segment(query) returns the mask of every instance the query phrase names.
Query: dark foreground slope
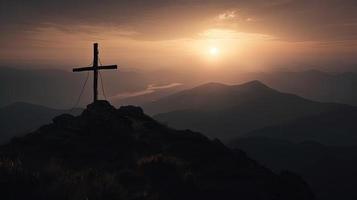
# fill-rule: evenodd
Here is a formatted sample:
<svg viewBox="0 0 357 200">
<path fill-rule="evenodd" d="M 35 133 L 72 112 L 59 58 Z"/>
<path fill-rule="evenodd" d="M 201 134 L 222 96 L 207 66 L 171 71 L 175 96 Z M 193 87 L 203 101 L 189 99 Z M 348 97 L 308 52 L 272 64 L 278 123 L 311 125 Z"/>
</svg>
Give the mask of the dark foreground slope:
<svg viewBox="0 0 357 200">
<path fill-rule="evenodd" d="M 62 199 L 148 199 L 152 200 L 159 199 L 167 200 L 178 199 L 260 199 L 265 200 L 290 199 L 313 199 L 311 192 L 303 180 L 294 174 L 286 172 L 278 175 L 263 167 L 247 157 L 243 152 L 230 150 L 217 140 L 213 141 L 198 133 L 187 131 L 177 131 L 161 125 L 143 113 L 139 107 L 123 107 L 116 109 L 103 100 L 88 106 L 86 110 L 78 117 L 65 114 L 54 118 L 53 123 L 45 126 L 36 131 L 5 146 L 0 147 L 1 158 L 0 167 L 0 189 L 1 199 Z"/>
</svg>

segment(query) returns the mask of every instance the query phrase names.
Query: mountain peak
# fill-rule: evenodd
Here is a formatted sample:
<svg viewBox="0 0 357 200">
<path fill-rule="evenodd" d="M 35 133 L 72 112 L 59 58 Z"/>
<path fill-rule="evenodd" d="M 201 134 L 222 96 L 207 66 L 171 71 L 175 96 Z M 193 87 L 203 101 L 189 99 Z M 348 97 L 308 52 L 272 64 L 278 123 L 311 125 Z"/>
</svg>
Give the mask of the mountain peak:
<svg viewBox="0 0 357 200">
<path fill-rule="evenodd" d="M 105 100 L 97 100 L 97 101 L 90 104 L 86 108 L 81 115 L 82 117 L 89 118 L 93 118 L 99 120 L 118 117 L 118 116 L 123 117 L 129 117 L 127 116 L 140 118 L 142 119 L 145 115 L 141 107 L 134 106 L 128 105 L 130 106 L 121 106 L 118 110 L 107 101 Z"/>
<path fill-rule="evenodd" d="M 270 88 L 261 82 L 256 80 L 237 85 L 227 85 L 220 83 L 212 82 L 201 85 L 194 88 L 185 90 L 163 98 L 151 103 L 144 105 L 145 111 L 146 111 L 152 114 L 168 113 L 169 112 L 183 110 L 219 110 L 234 107 L 243 102 L 249 102 L 256 99 L 261 99 L 268 96 L 270 97 L 275 95 L 279 92 Z"/>
<path fill-rule="evenodd" d="M 229 86 L 222 83 L 216 82 L 210 82 L 203 84 L 196 87 L 190 90 L 220 90 L 220 89 L 229 87 Z"/>
<path fill-rule="evenodd" d="M 87 105 L 87 109 L 90 110 L 113 110 L 115 109 L 108 101 L 104 100 L 98 100 L 92 103 Z"/>
<path fill-rule="evenodd" d="M 252 80 L 254 81 L 250 81 L 237 86 L 248 89 L 272 89 L 260 81 L 258 80 Z"/>
<path fill-rule="evenodd" d="M 82 116 L 92 116 L 90 115 L 97 116 L 101 117 L 100 116 L 104 117 L 105 115 L 109 115 L 113 113 L 116 110 L 108 101 L 104 100 L 98 100 L 94 102 L 86 106 L 88 107 L 83 111 Z"/>
</svg>

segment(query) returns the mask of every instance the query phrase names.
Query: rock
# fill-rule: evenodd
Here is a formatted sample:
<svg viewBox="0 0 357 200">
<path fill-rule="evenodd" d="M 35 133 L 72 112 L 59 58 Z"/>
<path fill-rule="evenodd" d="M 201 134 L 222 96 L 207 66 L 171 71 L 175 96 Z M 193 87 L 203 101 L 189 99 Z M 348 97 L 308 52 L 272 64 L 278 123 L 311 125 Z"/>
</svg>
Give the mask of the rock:
<svg viewBox="0 0 357 200">
<path fill-rule="evenodd" d="M 76 118 L 72 115 L 68 114 L 62 114 L 56 117 L 52 120 L 54 124 L 56 124 L 60 126 L 65 126 L 73 121 Z"/>
<path fill-rule="evenodd" d="M 108 101 L 104 100 L 97 100 L 97 101 L 88 105 L 87 104 L 87 109 L 84 110 L 81 116 L 88 118 L 98 118 L 98 119 L 102 118 L 107 119 L 105 118 L 110 118 L 110 114 L 111 116 L 115 111 L 116 110 Z"/>
<path fill-rule="evenodd" d="M 140 117 L 144 116 L 144 113 L 142 108 L 137 106 L 133 106 L 129 105 L 131 106 L 121 106 L 117 111 L 117 113 L 125 116 Z"/>
</svg>

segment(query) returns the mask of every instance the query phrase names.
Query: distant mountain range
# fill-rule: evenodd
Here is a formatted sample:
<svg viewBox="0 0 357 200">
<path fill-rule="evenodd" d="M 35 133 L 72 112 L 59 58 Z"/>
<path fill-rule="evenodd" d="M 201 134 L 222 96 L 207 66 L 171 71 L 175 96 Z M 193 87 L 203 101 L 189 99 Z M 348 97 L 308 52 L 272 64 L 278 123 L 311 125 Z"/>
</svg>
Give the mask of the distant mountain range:
<svg viewBox="0 0 357 200">
<path fill-rule="evenodd" d="M 260 136 L 286 140 L 294 142 L 315 141 L 328 145 L 357 145 L 357 126 L 356 122 L 357 116 L 357 107 L 343 107 L 335 110 L 301 118 L 284 123 L 259 129 L 251 132 L 245 136 L 248 137 Z"/>
<path fill-rule="evenodd" d="M 200 131 L 211 137 L 216 137 L 226 141 L 240 137 L 261 136 L 299 142 L 307 140 L 312 140 L 331 145 L 350 145 L 357 144 L 356 127 L 354 120 L 357 115 L 357 111 L 355 107 L 340 104 L 315 102 L 294 95 L 279 92 L 258 81 L 254 81 L 239 85 L 226 85 L 218 83 L 210 83 L 172 94 L 168 91 L 162 90 L 169 95 L 161 99 L 153 93 L 145 95 L 158 100 L 143 104 L 144 109 L 160 121 L 176 128 L 187 128 Z M 50 122 L 52 117 L 66 111 L 24 103 L 16 103 L 0 109 L 0 116 L 2 120 L 0 127 L 1 133 L 0 142 L 4 142 L 27 131 L 32 130 L 42 124 Z M 142 101 L 146 98 L 140 98 L 136 100 Z"/>
<path fill-rule="evenodd" d="M 226 85 L 218 83 L 210 83 L 199 86 L 192 89 L 182 91 L 147 104 L 143 106 L 146 111 L 150 113 L 156 113 L 153 117 L 160 121 L 176 128 L 187 128 L 203 132 L 211 137 L 215 137 L 226 140 L 242 136 L 252 131 L 260 129 L 264 127 L 286 123 L 292 120 L 334 111 L 339 109 L 354 110 L 354 107 L 340 104 L 330 103 L 321 103 L 305 99 L 295 95 L 280 92 L 269 87 L 258 81 L 252 81 L 247 83 L 239 85 Z"/>
<path fill-rule="evenodd" d="M 23 136 L 24 134 L 34 130 L 38 128 L 44 124 L 50 123 L 53 118 L 58 115 L 64 113 L 69 112 L 69 110 L 62 110 L 54 109 L 38 105 L 31 104 L 27 103 L 19 102 L 0 108 L 0 144 L 7 142 L 12 138 L 16 136 Z M 78 115 L 81 110 L 82 109 L 73 109 L 71 112 Z"/>
<path fill-rule="evenodd" d="M 196 85 L 202 84 L 208 81 L 214 81 L 232 84 L 238 84 L 253 80 L 259 80 L 271 87 L 284 92 L 295 94 L 308 99 L 324 102 L 333 102 L 353 105 L 357 105 L 357 96 L 356 92 L 357 77 L 357 73 L 341 73 L 337 74 L 327 73 L 315 70 L 295 72 L 246 73 L 229 73 L 224 76 L 208 77 L 194 73 L 165 70 L 149 71 L 126 71 L 120 69 L 108 72 L 103 71 L 103 76 L 106 96 L 117 106 L 130 104 L 141 105 L 149 101 L 153 101 L 164 97 L 180 90 L 191 88 Z M 65 70 L 13 68 L 0 66 L 0 107 L 16 102 L 28 102 L 32 103 L 60 109 L 69 108 L 75 103 L 86 77 L 86 73 L 73 73 Z M 179 83 L 183 86 L 156 90 L 151 93 L 144 92 L 152 85 L 169 85 L 173 83 Z M 91 91 L 88 86 L 84 93 L 81 103 L 91 101 Z M 90 75 L 88 85 L 91 85 L 91 77 Z M 129 94 L 126 99 L 124 94 Z M 122 98 L 114 98 L 119 95 Z"/>
<path fill-rule="evenodd" d="M 346 199 L 350 200 L 357 199 L 357 193 L 354 186 L 357 185 L 357 146 L 326 146 L 313 141 L 305 142 L 291 142 L 284 140 L 261 137 L 251 137 L 249 138 L 243 138 L 230 142 L 230 147 L 242 149 L 250 156 L 259 162 L 276 171 L 289 170 L 299 174 L 304 178 L 316 193 L 317 199 L 325 200 Z M 326 137 L 328 137 L 329 132 L 326 132 Z M 327 128 L 331 124 L 325 124 Z"/>
<path fill-rule="evenodd" d="M 357 91 L 357 74 L 352 72 L 340 73 L 328 73 L 316 70 L 307 70 L 309 71 L 291 72 L 277 72 L 271 73 L 257 74 L 255 78 L 260 80 L 272 87 L 281 91 L 292 93 L 310 99 L 318 101 L 328 102 L 332 102 L 348 104 L 357 106 L 357 93 L 354 91 Z"/>
</svg>

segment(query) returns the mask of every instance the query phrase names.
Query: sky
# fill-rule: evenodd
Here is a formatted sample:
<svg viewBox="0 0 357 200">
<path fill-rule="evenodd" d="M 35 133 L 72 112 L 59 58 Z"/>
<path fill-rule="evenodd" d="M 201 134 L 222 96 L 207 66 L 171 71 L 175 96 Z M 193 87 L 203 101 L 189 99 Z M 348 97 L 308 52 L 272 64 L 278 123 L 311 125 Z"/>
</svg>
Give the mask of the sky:
<svg viewBox="0 0 357 200">
<path fill-rule="evenodd" d="M 103 64 L 117 64 L 123 68 L 148 70 L 167 69 L 181 70 L 232 71 L 266 71 L 280 69 L 298 70 L 308 68 L 318 68 L 332 70 L 354 70 L 357 63 L 357 0 L 252 0 L 248 1 L 238 0 L 91 0 L 84 1 L 73 0 L 0 0 L 0 66 L 19 66 L 49 68 L 58 68 L 68 70 L 75 66 L 88 66 L 92 59 L 92 42 L 98 42 L 100 46 L 100 57 Z"/>
</svg>

